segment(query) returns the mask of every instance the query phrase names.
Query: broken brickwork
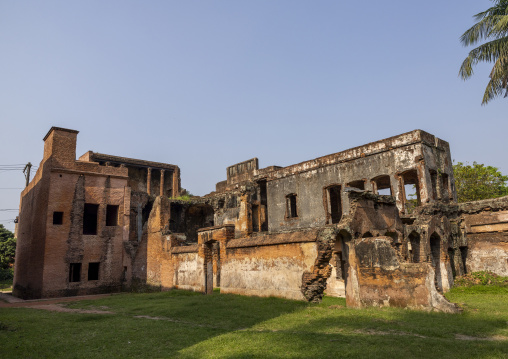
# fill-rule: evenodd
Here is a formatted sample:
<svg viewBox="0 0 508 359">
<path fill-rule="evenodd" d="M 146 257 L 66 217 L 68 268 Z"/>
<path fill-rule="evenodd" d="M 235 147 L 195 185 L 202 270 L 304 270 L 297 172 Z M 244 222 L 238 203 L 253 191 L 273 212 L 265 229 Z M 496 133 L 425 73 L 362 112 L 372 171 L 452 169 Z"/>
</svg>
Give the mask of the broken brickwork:
<svg viewBox="0 0 508 359">
<path fill-rule="evenodd" d="M 52 127 L 45 139 L 44 157 L 38 172 L 21 197 L 14 293 L 22 297 L 41 297 L 82 294 L 146 285 L 164 290 L 175 288 L 211 293 L 216 286 L 224 293 L 281 297 L 319 302 L 324 295 L 346 297 L 349 307 L 395 306 L 455 312 L 455 306 L 447 302 L 443 295 L 452 285 L 454 276 L 477 270 L 491 270 L 504 276 L 508 271 L 508 197 L 457 205 L 449 143 L 423 131 L 417 130 L 287 167 L 271 166 L 260 169 L 258 158 L 228 166 L 226 180 L 218 183 L 214 192 L 185 201 L 177 198 L 181 191 L 179 167 L 173 165 L 88 152 L 75 161 L 76 131 Z"/>
</svg>

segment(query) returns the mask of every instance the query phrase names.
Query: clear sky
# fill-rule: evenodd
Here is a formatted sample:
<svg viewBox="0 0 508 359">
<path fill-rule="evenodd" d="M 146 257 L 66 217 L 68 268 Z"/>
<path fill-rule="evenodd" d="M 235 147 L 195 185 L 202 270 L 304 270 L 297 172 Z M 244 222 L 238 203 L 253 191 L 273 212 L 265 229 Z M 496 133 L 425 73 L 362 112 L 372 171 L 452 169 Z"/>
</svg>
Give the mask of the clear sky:
<svg viewBox="0 0 508 359">
<path fill-rule="evenodd" d="M 469 50 L 460 44 L 459 36 L 474 23 L 472 16 L 490 6 L 489 0 L 458 0 L 413 2 L 405 0 L 325 1 L 274 0 L 96 1 L 37 1 L 3 0 L 0 4 L 0 165 L 32 163 L 37 166 L 42 158 L 43 138 L 52 125 L 79 130 L 77 156 L 89 150 L 115 155 L 177 164 L 182 170 L 182 186 L 198 196 L 214 190 L 215 183 L 226 179 L 226 166 L 258 156 L 261 168 L 272 165 L 285 166 L 416 129 L 423 129 L 451 143 L 452 157 L 457 161 L 479 162 L 495 166 L 508 173 L 505 138 L 508 131 L 507 111 L 508 99 L 499 99 L 482 108 L 481 101 L 490 69 L 488 64 L 478 66 L 474 78 L 464 83 L 458 76 L 458 69 Z M 22 171 L 4 171 L 0 169 L 0 209 L 18 209 L 20 188 L 25 185 Z M 12 229 L 16 211 L 0 211 L 0 222 Z"/>
</svg>

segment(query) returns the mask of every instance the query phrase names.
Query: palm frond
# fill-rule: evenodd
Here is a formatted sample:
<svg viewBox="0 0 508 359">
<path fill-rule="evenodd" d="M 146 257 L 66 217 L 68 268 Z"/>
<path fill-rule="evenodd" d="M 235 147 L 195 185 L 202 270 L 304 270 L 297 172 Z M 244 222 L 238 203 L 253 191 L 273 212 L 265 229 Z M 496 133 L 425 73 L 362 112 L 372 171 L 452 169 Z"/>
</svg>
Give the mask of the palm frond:
<svg viewBox="0 0 508 359">
<path fill-rule="evenodd" d="M 472 67 L 481 62 L 495 62 L 499 57 L 508 58 L 508 37 L 503 38 L 494 40 L 481 45 L 470 51 L 468 55 L 461 66 L 459 71 L 459 75 L 462 79 L 466 79 L 470 77 L 473 73 Z"/>
<path fill-rule="evenodd" d="M 504 97 L 508 97 L 508 57 L 502 57 L 497 59 L 490 74 L 490 80 L 487 86 L 483 97 L 482 104 L 483 105 L 487 104 L 490 100 L 502 95 L 504 91 Z"/>
<path fill-rule="evenodd" d="M 489 37 L 494 29 L 496 29 L 497 24 L 501 21 L 504 15 L 497 15 L 484 18 L 466 31 L 460 38 L 460 40 L 464 46 L 468 46 L 476 43 L 481 40 Z"/>
<path fill-rule="evenodd" d="M 494 62 L 490 75 L 490 79 L 485 90 L 482 102 L 482 106 L 486 104 L 494 98 L 503 94 L 508 98 L 508 0 L 492 0 L 493 6 L 486 10 L 475 15 L 474 17 L 477 23 L 467 30 L 460 38 L 461 43 L 466 46 L 475 44 L 482 40 L 491 40 L 471 50 L 459 69 L 459 76 L 465 80 L 473 75 L 473 68 L 480 62 Z"/>
</svg>

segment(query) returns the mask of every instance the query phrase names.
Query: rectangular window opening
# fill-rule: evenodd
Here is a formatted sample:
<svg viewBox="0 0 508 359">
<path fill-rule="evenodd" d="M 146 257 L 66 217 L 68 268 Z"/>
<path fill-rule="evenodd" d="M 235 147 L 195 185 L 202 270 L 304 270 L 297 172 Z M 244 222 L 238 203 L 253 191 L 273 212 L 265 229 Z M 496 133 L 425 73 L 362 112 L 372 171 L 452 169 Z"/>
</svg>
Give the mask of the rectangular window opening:
<svg viewBox="0 0 508 359">
<path fill-rule="evenodd" d="M 329 214 L 332 224 L 339 223 L 341 219 L 342 215 L 341 192 L 341 186 L 332 186 L 328 188 L 329 210 Z"/>
<path fill-rule="evenodd" d="M 439 199 L 437 193 L 437 172 L 432 170 L 430 172 L 431 179 L 432 193 L 432 197 L 434 200 L 438 200 Z"/>
<path fill-rule="evenodd" d="M 374 193 L 380 195 L 385 195 L 392 196 L 391 184 L 390 180 L 390 176 L 386 175 L 385 175 L 377 177 L 373 181 Z"/>
<path fill-rule="evenodd" d="M 99 279 L 99 272 L 100 262 L 90 262 L 88 266 L 88 281 L 97 280 Z"/>
<path fill-rule="evenodd" d="M 405 198 L 404 196 L 405 204 L 405 213 L 409 214 L 413 212 L 414 208 L 421 205 L 420 193 L 419 180 L 417 170 L 411 170 L 402 174 L 402 181 L 403 179 Z"/>
<path fill-rule="evenodd" d="M 442 182 L 442 186 L 443 200 L 447 201 L 450 199 L 449 182 L 449 178 L 448 174 L 446 174 L 442 173 L 441 176 Z"/>
<path fill-rule="evenodd" d="M 107 205 L 106 212 L 106 226 L 117 226 L 118 224 L 118 220 L 119 206 L 117 205 Z"/>
<path fill-rule="evenodd" d="M 361 180 L 356 180 L 358 181 L 353 181 L 347 184 L 347 188 L 348 187 L 356 188 L 361 190 L 365 190 L 365 181 Z"/>
<path fill-rule="evenodd" d="M 296 194 L 290 194 L 286 196 L 286 217 L 289 218 L 294 218 L 298 217 L 297 211 L 297 207 Z"/>
<path fill-rule="evenodd" d="M 70 263 L 69 272 L 69 282 L 80 282 L 81 276 L 81 263 Z"/>
<path fill-rule="evenodd" d="M 99 204 L 93 204 L 85 203 L 84 207 L 83 218 L 83 235 L 97 235 L 97 224 L 98 212 Z"/>
<path fill-rule="evenodd" d="M 53 212 L 53 225 L 62 225 L 63 223 L 63 212 Z"/>
</svg>

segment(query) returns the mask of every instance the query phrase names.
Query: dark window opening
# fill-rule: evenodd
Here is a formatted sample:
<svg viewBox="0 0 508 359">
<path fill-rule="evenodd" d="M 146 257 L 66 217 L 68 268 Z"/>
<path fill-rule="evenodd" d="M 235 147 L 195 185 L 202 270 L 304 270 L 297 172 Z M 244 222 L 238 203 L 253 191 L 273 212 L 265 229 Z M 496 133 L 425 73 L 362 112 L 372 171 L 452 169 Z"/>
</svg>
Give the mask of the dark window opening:
<svg viewBox="0 0 508 359">
<path fill-rule="evenodd" d="M 411 213 L 414 209 L 416 207 L 421 205 L 420 193 L 419 180 L 417 170 L 411 170 L 406 172 L 401 175 L 404 186 L 403 190 L 404 192 L 404 197 L 405 201 L 404 205 L 406 214 Z"/>
<path fill-rule="evenodd" d="M 83 220 L 83 235 L 97 235 L 97 220 L 99 204 L 93 204 L 85 203 L 84 207 Z"/>
<path fill-rule="evenodd" d="M 449 176 L 446 174 L 442 173 L 441 175 L 442 185 L 442 196 L 443 200 L 447 201 L 450 199 L 449 182 Z"/>
<path fill-rule="evenodd" d="M 252 208 L 252 222 L 253 232 L 258 232 L 260 231 L 259 220 L 259 214 L 260 216 L 259 210 L 259 206 L 257 205 L 253 205 Z"/>
<path fill-rule="evenodd" d="M 265 179 L 264 181 L 260 181 L 258 182 L 260 190 L 259 192 L 260 194 L 260 203 L 262 207 L 263 205 L 264 210 L 264 214 L 261 223 L 261 231 L 268 231 L 268 221 L 267 190 L 267 183 Z"/>
<path fill-rule="evenodd" d="M 90 262 L 88 266 L 88 280 L 90 281 L 99 279 L 99 271 L 100 263 L 98 262 Z"/>
<path fill-rule="evenodd" d="M 420 261 L 420 237 L 416 232 L 412 232 L 409 236 L 410 252 L 410 261 L 413 263 L 419 263 Z"/>
<path fill-rule="evenodd" d="M 442 292 L 441 279 L 441 270 L 440 266 L 441 256 L 441 241 L 438 235 L 434 233 L 430 238 L 431 259 L 431 263 L 434 268 L 435 272 L 435 285 L 438 291 Z"/>
<path fill-rule="evenodd" d="M 333 263 L 335 267 L 336 271 L 336 280 L 347 280 L 348 262 L 348 248 L 346 243 L 351 240 L 351 235 L 345 231 L 341 231 L 338 235 L 336 240 L 334 243 L 334 254 Z"/>
<path fill-rule="evenodd" d="M 468 253 L 468 247 L 466 246 L 461 246 L 460 249 L 461 258 L 462 262 L 463 270 L 463 274 L 467 274 L 468 273 L 466 264 Z"/>
<path fill-rule="evenodd" d="M 343 260 L 342 256 L 342 252 L 335 252 L 335 259 L 336 279 L 339 280 L 344 280 L 345 278 L 345 260 Z"/>
<path fill-rule="evenodd" d="M 392 196 L 392 192 L 390 180 L 390 176 L 386 175 L 384 175 L 376 178 L 372 180 L 374 193 L 380 195 L 387 195 Z"/>
<path fill-rule="evenodd" d="M 455 260 L 454 260 L 455 255 L 455 251 L 453 248 L 449 248 L 448 251 L 448 255 L 452 272 L 452 275 L 455 279 L 456 275 Z"/>
<path fill-rule="evenodd" d="M 53 224 L 56 225 L 62 225 L 63 223 L 63 212 L 53 212 Z"/>
<path fill-rule="evenodd" d="M 127 281 L 127 266 L 124 266 L 123 269 L 122 276 L 122 280 L 123 282 Z"/>
<path fill-rule="evenodd" d="M 80 282 L 81 276 L 81 263 L 70 263 L 69 272 L 69 282 Z"/>
<path fill-rule="evenodd" d="M 342 217 L 341 189 L 341 186 L 337 185 L 333 186 L 327 188 L 328 196 L 328 213 L 332 224 L 339 223 Z"/>
<path fill-rule="evenodd" d="M 437 172 L 432 170 L 430 172 L 431 179 L 432 193 L 432 197 L 434 200 L 438 200 L 439 199 L 437 193 Z"/>
<path fill-rule="evenodd" d="M 297 208 L 297 201 L 296 199 L 297 195 L 295 194 L 290 194 L 286 196 L 286 218 L 294 218 L 298 217 Z"/>
<path fill-rule="evenodd" d="M 106 226 L 117 226 L 118 224 L 118 220 L 119 206 L 117 205 L 107 205 L 106 210 Z"/>
<path fill-rule="evenodd" d="M 219 199 L 218 204 L 218 208 L 220 209 L 224 208 L 225 204 L 225 199 L 221 198 L 223 199 Z"/>
<path fill-rule="evenodd" d="M 348 187 L 356 188 L 361 190 L 365 190 L 365 181 L 363 180 L 356 180 L 358 181 L 354 181 L 347 184 Z"/>
</svg>

